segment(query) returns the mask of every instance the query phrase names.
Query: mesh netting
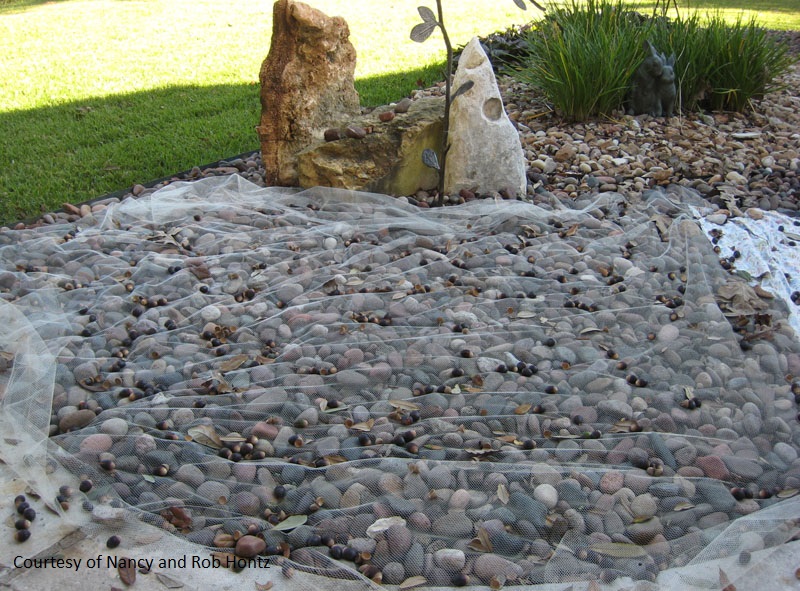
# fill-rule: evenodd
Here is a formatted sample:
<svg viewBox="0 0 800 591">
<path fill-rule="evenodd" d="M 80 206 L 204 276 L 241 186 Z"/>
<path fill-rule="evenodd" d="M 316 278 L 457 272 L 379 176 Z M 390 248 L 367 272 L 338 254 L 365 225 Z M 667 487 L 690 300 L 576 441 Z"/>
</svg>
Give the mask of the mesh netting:
<svg viewBox="0 0 800 591">
<path fill-rule="evenodd" d="M 800 348 L 779 299 L 755 298 L 745 310 L 746 283 L 725 269 L 687 207 L 704 203 L 679 189 L 650 192 L 642 202 L 627 204 L 620 194 L 604 193 L 566 204 L 541 194 L 538 203 L 482 200 L 426 211 L 386 196 L 327 189 L 262 189 L 234 176 L 170 185 L 155 194 L 109 207 L 102 218 L 0 234 L 0 379 L 6 435 L 2 458 L 45 494 L 54 496 L 59 484 L 46 476 L 49 462 L 65 468 L 78 480 L 93 482 L 85 508 L 100 521 L 114 508 L 192 542 L 243 556 L 257 555 L 330 577 L 400 583 L 520 585 L 624 577 L 652 581 L 663 570 L 777 546 L 795 536 L 800 478 L 797 423 L 791 372 L 800 373 Z M 732 315 L 731 292 L 741 296 Z"/>
</svg>

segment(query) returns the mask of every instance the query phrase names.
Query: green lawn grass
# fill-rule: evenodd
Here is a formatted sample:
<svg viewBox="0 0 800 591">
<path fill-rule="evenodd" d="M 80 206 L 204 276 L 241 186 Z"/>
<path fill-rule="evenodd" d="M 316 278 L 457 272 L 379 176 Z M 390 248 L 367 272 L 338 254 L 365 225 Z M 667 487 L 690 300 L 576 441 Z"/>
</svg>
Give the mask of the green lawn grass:
<svg viewBox="0 0 800 591">
<path fill-rule="evenodd" d="M 0 0 L 0 163 L 0 225 L 59 208 L 63 202 L 79 202 L 209 162 L 259 148 L 254 128 L 259 119 L 258 70 L 268 51 L 272 22 L 272 0 L 53 0 Z M 415 7 L 421 3 L 435 8 L 434 0 L 400 1 L 306 0 L 328 14 L 344 16 L 350 25 L 351 39 L 358 53 L 356 84 L 363 106 L 373 106 L 397 100 L 414 89 L 419 79 L 426 86 L 442 78 L 444 47 L 438 32 L 423 45 L 410 41 L 408 32 L 420 19 Z M 541 15 L 531 6 L 523 13 L 509 0 L 444 0 L 445 22 L 455 45 L 465 44 L 474 34 L 487 34 Z M 767 27 L 800 29 L 800 9 L 790 10 L 797 0 L 760 2 L 758 14 Z M 735 2 L 694 2 L 690 5 L 704 10 Z"/>
</svg>

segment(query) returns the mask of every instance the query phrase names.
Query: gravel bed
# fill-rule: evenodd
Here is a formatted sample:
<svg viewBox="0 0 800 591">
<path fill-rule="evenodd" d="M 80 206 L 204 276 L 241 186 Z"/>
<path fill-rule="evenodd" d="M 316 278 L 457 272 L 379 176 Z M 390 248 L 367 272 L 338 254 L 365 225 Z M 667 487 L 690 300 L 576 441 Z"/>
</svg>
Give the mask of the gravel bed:
<svg viewBox="0 0 800 591">
<path fill-rule="evenodd" d="M 313 572 L 391 584 L 508 586 L 623 578 L 649 582 L 667 568 L 774 547 L 794 539 L 799 497 L 800 339 L 786 326 L 787 309 L 766 294 L 751 293 L 736 272 L 736 257 L 722 260 L 691 217 L 689 206 L 759 207 L 797 215 L 797 98 L 788 92 L 765 98 L 753 115 L 694 115 L 662 121 L 645 117 L 563 126 L 521 87 L 505 81 L 507 103 L 531 163 L 531 183 L 526 196 L 461 194 L 446 208 L 428 208 L 430 194 L 395 198 L 326 189 L 302 191 L 264 187 L 257 153 L 185 174 L 150 188 L 137 184 L 130 196 L 74 206 L 0 235 L 0 396 L 27 436 L 56 443 L 94 520 L 112 528 L 123 510 L 188 540 L 246 557 L 261 556 Z M 742 293 L 735 308 L 721 294 Z"/>
</svg>

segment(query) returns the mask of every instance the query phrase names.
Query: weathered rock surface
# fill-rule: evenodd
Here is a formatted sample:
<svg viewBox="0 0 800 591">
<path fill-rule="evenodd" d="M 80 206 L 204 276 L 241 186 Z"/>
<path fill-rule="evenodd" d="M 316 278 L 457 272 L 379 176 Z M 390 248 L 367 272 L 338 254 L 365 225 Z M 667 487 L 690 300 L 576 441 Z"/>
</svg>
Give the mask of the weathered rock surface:
<svg viewBox="0 0 800 591">
<path fill-rule="evenodd" d="M 298 184 L 303 187 L 324 186 L 377 192 L 398 196 L 411 194 L 420 189 L 427 190 L 436 186 L 438 181 L 437 172 L 424 166 L 421 160 L 422 151 L 426 148 L 436 149 L 440 146 L 443 129 L 444 102 L 442 98 L 428 97 L 412 102 L 407 112 L 400 112 L 388 121 L 382 123 L 380 114 L 393 111 L 382 110 L 350 120 L 347 125 L 351 128 L 367 129 L 372 131 L 361 139 L 341 134 L 342 139 L 312 145 L 297 155 Z"/>
<path fill-rule="evenodd" d="M 349 40 L 349 28 L 343 17 L 331 17 L 303 3 L 292 0 L 278 0 L 273 7 L 273 30 L 270 51 L 261 68 L 260 75 L 262 112 L 258 130 L 267 185 L 297 186 L 297 176 L 295 164 L 296 153 L 321 137 L 322 131 L 333 124 L 337 124 L 360 112 L 358 95 L 354 87 L 356 52 Z"/>
<path fill-rule="evenodd" d="M 509 187 L 521 195 L 525 195 L 526 183 L 526 164 L 518 132 L 507 116 L 492 67 L 476 36 L 464 49 L 453 82 L 454 92 L 467 82 L 472 81 L 474 86 L 454 100 L 450 110 L 449 149 L 445 177 L 445 193 L 453 194 L 462 189 L 476 189 L 481 192 L 496 191 Z"/>
</svg>

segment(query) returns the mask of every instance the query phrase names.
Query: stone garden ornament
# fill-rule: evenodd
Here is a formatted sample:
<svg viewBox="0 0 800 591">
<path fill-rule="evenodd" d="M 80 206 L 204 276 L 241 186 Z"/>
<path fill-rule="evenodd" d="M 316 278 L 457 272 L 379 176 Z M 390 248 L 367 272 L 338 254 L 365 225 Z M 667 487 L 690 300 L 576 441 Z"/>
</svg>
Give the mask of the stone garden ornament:
<svg viewBox="0 0 800 591">
<path fill-rule="evenodd" d="M 474 81 L 468 80 L 461 85 L 451 96 L 451 83 L 453 56 L 453 49 L 444 23 L 442 1 L 436 0 L 437 14 L 424 5 L 417 8 L 422 21 L 413 27 L 410 37 L 413 41 L 421 43 L 427 40 L 438 27 L 441 31 L 446 48 L 445 103 L 444 128 L 442 140 L 442 145 L 439 155 L 434 150 L 429 148 L 424 150 L 421 156 L 425 166 L 438 170 L 439 176 L 437 205 L 442 205 L 445 191 L 445 184 L 448 177 L 446 170 L 447 157 L 451 146 L 449 138 L 450 116 L 451 105 L 456 98 L 471 89 Z M 524 0 L 513 0 L 516 6 L 523 10 L 527 10 Z M 535 7 L 544 12 L 545 8 L 533 0 L 529 0 Z"/>
<path fill-rule="evenodd" d="M 671 54 L 668 58 L 662 53 L 658 52 L 650 42 L 646 40 L 645 45 L 646 57 L 632 77 L 628 112 L 633 115 L 648 114 L 654 117 L 672 116 L 675 107 L 676 91 L 674 65 L 675 67 L 675 55 Z"/>
</svg>

